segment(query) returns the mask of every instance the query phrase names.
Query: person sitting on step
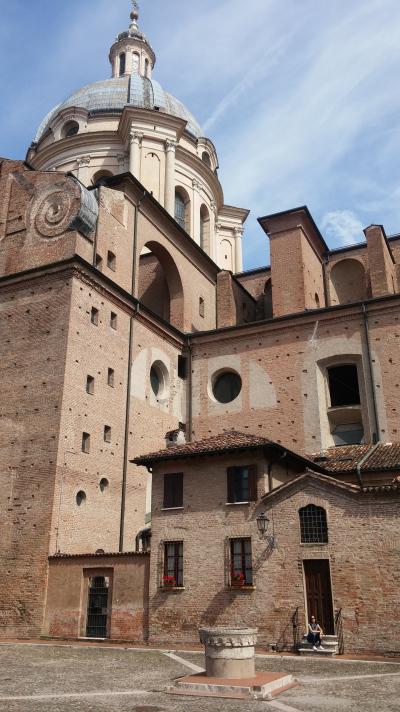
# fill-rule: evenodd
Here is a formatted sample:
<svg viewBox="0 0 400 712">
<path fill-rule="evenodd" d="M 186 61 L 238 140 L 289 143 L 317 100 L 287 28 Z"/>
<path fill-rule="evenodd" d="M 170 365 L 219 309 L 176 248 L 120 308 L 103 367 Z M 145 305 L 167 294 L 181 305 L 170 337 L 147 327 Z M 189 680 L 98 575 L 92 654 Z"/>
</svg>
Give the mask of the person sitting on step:
<svg viewBox="0 0 400 712">
<path fill-rule="evenodd" d="M 313 646 L 313 650 L 324 650 L 323 646 L 322 646 L 321 642 L 323 635 L 323 631 L 319 624 L 316 620 L 315 616 L 311 616 L 311 620 L 308 625 L 308 629 L 307 640 Z"/>
</svg>

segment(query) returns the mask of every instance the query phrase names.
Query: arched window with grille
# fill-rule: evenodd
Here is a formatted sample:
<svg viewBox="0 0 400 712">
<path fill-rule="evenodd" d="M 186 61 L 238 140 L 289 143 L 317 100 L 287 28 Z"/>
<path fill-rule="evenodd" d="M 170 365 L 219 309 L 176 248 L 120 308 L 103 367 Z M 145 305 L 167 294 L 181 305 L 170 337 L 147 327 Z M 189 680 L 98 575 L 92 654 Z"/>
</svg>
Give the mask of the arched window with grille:
<svg viewBox="0 0 400 712">
<path fill-rule="evenodd" d="M 301 543 L 317 544 L 328 543 L 328 532 L 326 512 L 324 508 L 311 504 L 309 504 L 299 510 L 301 537 Z"/>
<path fill-rule="evenodd" d="M 189 198 L 184 189 L 180 188 L 175 191 L 175 219 L 178 224 L 189 234 L 190 228 L 190 202 Z"/>
</svg>

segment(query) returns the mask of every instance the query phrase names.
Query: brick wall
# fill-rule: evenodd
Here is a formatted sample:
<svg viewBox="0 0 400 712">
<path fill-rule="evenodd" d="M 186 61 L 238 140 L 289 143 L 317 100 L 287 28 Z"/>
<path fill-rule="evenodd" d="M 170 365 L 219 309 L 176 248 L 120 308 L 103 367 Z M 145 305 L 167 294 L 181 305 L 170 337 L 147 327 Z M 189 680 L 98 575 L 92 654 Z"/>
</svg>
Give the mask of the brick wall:
<svg viewBox="0 0 400 712">
<path fill-rule="evenodd" d="M 291 616 L 299 609 L 300 633 L 306 630 L 306 603 L 303 560 L 328 558 L 331 572 L 333 608 L 342 609 L 346 652 L 355 651 L 400 652 L 399 641 L 392 633 L 399 603 L 397 524 L 400 508 L 398 500 L 362 496 L 345 493 L 331 485 L 310 480 L 290 486 L 264 505 L 226 505 L 226 466 L 257 462 L 259 479 L 258 496 L 265 490 L 265 463 L 253 454 L 218 457 L 159 464 L 154 468 L 152 547 L 150 579 L 150 641 L 196 641 L 198 627 L 202 625 L 246 625 L 259 627 L 259 643 L 276 645 L 285 650 L 293 645 Z M 229 586 L 229 539 L 233 537 L 251 537 L 255 589 L 233 590 Z M 330 543 L 317 545 L 301 544 L 298 509 L 310 503 L 326 508 Z M 160 587 L 163 557 L 163 542 L 182 539 L 184 550 L 184 591 L 164 591 Z M 163 473 L 184 472 L 184 510 L 162 511 Z M 255 516 L 264 506 L 277 542 L 272 549 L 258 533 Z"/>
<path fill-rule="evenodd" d="M 47 560 L 58 451 L 71 294 L 71 279 L 48 277 L 18 285 L 3 285 L 0 295 L 0 321 L 1 325 L 0 358 L 2 377 L 2 396 L 0 400 L 0 489 L 1 507 L 0 569 L 3 582 L 0 595 L 1 636 L 22 636 L 39 635 L 42 622 L 47 570 Z"/>
<path fill-rule="evenodd" d="M 110 580 L 108 607 L 108 637 L 114 640 L 126 640 L 143 641 L 147 639 L 148 629 L 148 588 L 149 554 L 125 554 L 123 555 L 105 555 L 51 558 L 49 562 L 49 572 L 45 615 L 42 635 L 58 638 L 74 638 L 86 636 L 88 593 L 91 577 L 104 576 Z"/>
</svg>

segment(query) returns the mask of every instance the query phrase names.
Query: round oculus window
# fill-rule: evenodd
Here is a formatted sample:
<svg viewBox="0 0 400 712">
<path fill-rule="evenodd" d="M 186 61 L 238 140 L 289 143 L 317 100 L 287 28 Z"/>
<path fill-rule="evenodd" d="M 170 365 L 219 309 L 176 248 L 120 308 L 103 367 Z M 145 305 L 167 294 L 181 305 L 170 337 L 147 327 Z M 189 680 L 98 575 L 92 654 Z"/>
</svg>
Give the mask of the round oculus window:
<svg viewBox="0 0 400 712">
<path fill-rule="evenodd" d="M 166 367 L 161 361 L 157 361 L 153 363 L 150 372 L 150 380 L 151 388 L 156 398 L 158 399 L 166 397 L 169 380 L 168 372 Z"/>
<path fill-rule="evenodd" d="M 213 394 L 216 400 L 221 403 L 229 403 L 236 399 L 240 393 L 242 388 L 242 379 L 238 373 L 231 371 L 225 371 L 217 376 L 213 384 Z"/>
</svg>

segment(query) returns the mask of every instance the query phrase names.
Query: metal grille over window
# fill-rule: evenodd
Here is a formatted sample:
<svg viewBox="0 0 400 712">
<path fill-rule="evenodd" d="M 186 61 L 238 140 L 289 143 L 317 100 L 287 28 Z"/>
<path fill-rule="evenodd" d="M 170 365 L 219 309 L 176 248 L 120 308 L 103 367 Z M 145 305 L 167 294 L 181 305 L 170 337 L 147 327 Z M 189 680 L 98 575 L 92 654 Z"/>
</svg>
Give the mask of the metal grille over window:
<svg viewBox="0 0 400 712">
<path fill-rule="evenodd" d="M 231 586 L 253 585 L 252 554 L 251 538 L 249 537 L 243 538 L 231 539 Z"/>
<path fill-rule="evenodd" d="M 175 219 L 178 224 L 185 230 L 185 201 L 179 193 L 175 193 Z"/>
<path fill-rule="evenodd" d="M 301 543 L 328 543 L 328 533 L 326 513 L 325 509 L 312 504 L 311 504 L 299 510 L 301 533 Z"/>
<path fill-rule="evenodd" d="M 173 542 L 165 542 L 164 561 L 164 569 L 163 586 L 183 587 L 183 541 L 175 541 Z"/>
<path fill-rule="evenodd" d="M 102 576 L 98 576 L 90 579 L 88 595 L 87 623 L 86 632 L 86 637 L 101 638 L 107 638 L 107 632 L 108 609 L 109 587 L 109 579 Z"/>
</svg>

